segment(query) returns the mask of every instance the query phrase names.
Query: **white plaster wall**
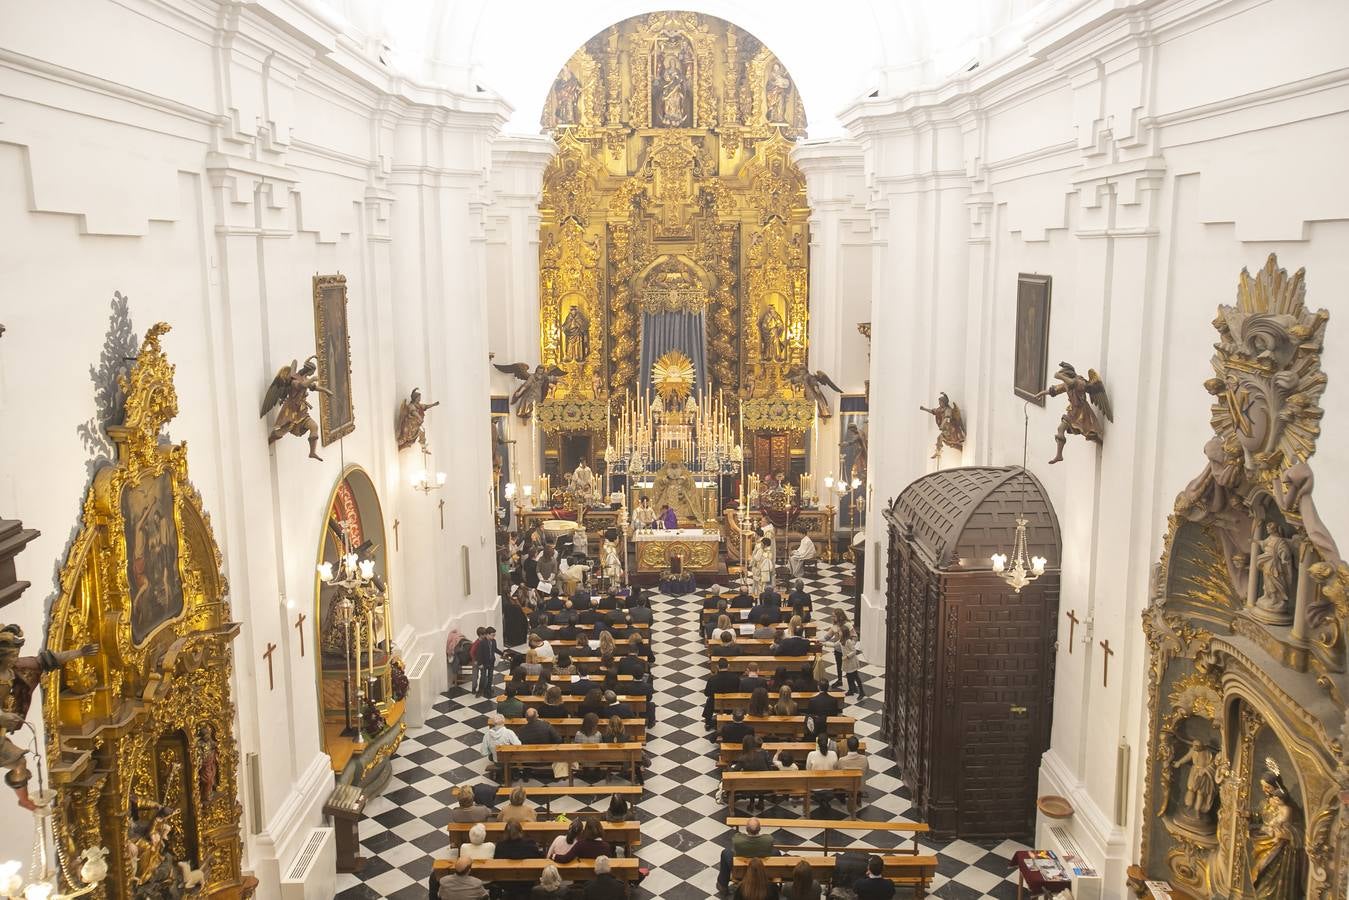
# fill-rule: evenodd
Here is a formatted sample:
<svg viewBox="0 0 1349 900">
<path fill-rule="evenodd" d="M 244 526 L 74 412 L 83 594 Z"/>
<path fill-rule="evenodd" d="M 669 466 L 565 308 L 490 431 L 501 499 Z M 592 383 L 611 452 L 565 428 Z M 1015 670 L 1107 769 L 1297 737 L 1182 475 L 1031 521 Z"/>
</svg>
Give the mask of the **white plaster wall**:
<svg viewBox="0 0 1349 900">
<path fill-rule="evenodd" d="M 277 897 L 277 879 L 333 782 L 319 743 L 314 648 L 314 564 L 328 496 L 346 463 L 368 470 L 383 502 L 398 641 L 410 655 L 432 651 L 434 681 L 444 681 L 439 659 L 448 627 L 471 627 L 497 615 L 489 501 L 484 213 L 492 138 L 510 110 L 489 95 L 466 97 L 394 78 L 346 48 L 334 28 L 295 3 L 96 2 L 28 4 L 0 2 L 0 269 L 6 276 L 0 323 L 0 511 L 43 532 L 18 560 L 21 576 L 35 583 L 20 602 L 4 611 L 39 646 L 57 567 L 76 522 L 90 456 L 74 430 L 94 413 L 90 366 L 98 364 L 114 290 L 128 295 L 137 335 L 159 319 L 174 326 L 164 343 L 175 370 L 181 410 L 168 433 L 189 445 L 190 466 L 222 547 L 234 616 L 243 626 L 235 647 L 234 687 L 241 752 L 261 754 L 261 809 L 256 811 L 241 772 L 248 865 L 262 878 L 261 897 Z M 257 407 L 277 367 L 314 350 L 311 275 L 341 271 L 348 279 L 356 431 L 311 461 L 304 441 L 287 437 L 269 450 Z M 398 405 L 415 385 L 441 404 L 428 418 L 434 465 L 452 476 L 443 492 L 426 497 L 408 486 L 420 455 L 395 450 L 393 432 Z M 26 847 L 32 827 L 26 816 L 0 816 L 0 848 Z M 277 643 L 272 690 L 261 653 Z M 295 622 L 301 610 L 309 617 L 303 659 Z"/>
<path fill-rule="evenodd" d="M 1123 896 L 1123 867 L 1137 859 L 1144 742 L 1145 645 L 1139 619 L 1174 497 L 1201 467 L 1210 400 L 1200 384 L 1209 373 L 1215 306 L 1233 301 L 1240 268 L 1258 269 L 1272 250 L 1286 269 L 1307 268 L 1309 305 L 1331 311 L 1324 360 L 1330 380 L 1317 456 L 1318 498 L 1334 533 L 1349 534 L 1349 487 L 1339 478 L 1349 452 L 1349 407 L 1343 391 L 1349 316 L 1340 288 L 1348 271 L 1349 185 L 1334 159 L 1349 137 L 1349 7 L 1324 0 L 1159 2 L 1121 4 L 1067 3 L 1025 36 L 1020 51 L 964 77 L 924 90 L 860 101 L 842 115 L 864 152 L 872 226 L 873 323 L 871 481 L 876 509 L 930 468 L 933 425 L 913 407 L 945 389 L 965 409 L 969 428 L 964 464 L 1020 464 L 1025 406 L 1011 392 L 1016 275 L 1034 271 L 1054 276 L 1048 359 L 1102 372 L 1116 413 L 1102 450 L 1071 438 L 1063 464 L 1048 466 L 1062 401 L 1029 407 L 1029 467 L 1048 488 L 1064 533 L 1061 608 L 1091 622 L 1069 655 L 1066 617 L 1061 619 L 1053 738 L 1041 770 L 1042 789 L 1070 797 L 1076 809 L 1072 830 L 1104 872 L 1107 896 Z M 883 591 L 868 577 L 864 616 L 872 659 L 883 652 Z M 1108 639 L 1114 652 L 1105 688 L 1100 641 Z M 1131 747 L 1129 768 L 1115 771 L 1120 741 Z M 1115 808 L 1117 779 L 1126 779 L 1126 808 Z"/>
</svg>

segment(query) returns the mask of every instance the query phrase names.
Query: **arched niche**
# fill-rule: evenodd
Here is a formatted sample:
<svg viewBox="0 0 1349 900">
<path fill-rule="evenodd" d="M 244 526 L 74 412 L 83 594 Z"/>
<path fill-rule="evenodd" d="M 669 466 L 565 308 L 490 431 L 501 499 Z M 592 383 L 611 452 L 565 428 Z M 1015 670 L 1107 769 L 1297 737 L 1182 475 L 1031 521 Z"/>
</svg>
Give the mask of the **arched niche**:
<svg viewBox="0 0 1349 900">
<path fill-rule="evenodd" d="M 358 465 L 346 466 L 330 493 L 322 514 L 315 572 L 314 639 L 321 741 L 340 783 L 360 785 L 369 795 L 382 788 L 390 773 L 389 761 L 405 733 L 403 698 L 407 688 L 393 640 L 392 585 L 389 580 L 385 522 L 378 493 L 368 473 Z M 354 578 L 344 560 L 349 555 L 372 564 L 371 578 Z M 343 599 L 351 601 L 351 614 L 343 615 Z M 327 566 L 334 576 L 326 582 L 322 573 Z"/>
</svg>

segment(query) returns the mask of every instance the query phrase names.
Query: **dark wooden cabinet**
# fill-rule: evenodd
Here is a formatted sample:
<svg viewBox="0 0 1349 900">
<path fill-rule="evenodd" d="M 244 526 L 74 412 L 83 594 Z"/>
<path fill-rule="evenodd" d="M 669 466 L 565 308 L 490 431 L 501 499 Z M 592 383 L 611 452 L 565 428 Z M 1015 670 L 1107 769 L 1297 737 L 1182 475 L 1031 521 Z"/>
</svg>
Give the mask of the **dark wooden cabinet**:
<svg viewBox="0 0 1349 900">
<path fill-rule="evenodd" d="M 1052 717 L 1058 605 L 1060 543 L 1057 519 L 1038 480 L 1021 468 L 966 467 L 935 472 L 910 484 L 884 513 L 888 524 L 886 679 L 882 734 L 894 747 L 902 778 L 913 794 L 914 813 L 940 837 L 1029 839 L 1034 830 L 1039 758 L 1048 747 Z M 1028 551 L 1050 560 L 1046 573 L 1018 594 L 991 570 L 991 553 L 1012 553 L 1017 517 L 1026 518 Z"/>
</svg>

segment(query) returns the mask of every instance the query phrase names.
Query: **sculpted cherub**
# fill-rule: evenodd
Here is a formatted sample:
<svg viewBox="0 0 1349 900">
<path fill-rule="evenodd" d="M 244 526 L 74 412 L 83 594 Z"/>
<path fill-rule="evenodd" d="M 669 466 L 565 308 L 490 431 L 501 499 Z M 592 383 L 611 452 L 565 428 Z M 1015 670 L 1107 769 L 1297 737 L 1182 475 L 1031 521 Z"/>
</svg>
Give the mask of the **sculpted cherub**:
<svg viewBox="0 0 1349 900">
<path fill-rule="evenodd" d="M 1103 428 L 1096 409 L 1109 421 L 1113 422 L 1113 414 L 1103 382 L 1094 369 L 1089 369 L 1086 378 L 1081 377 L 1070 363 L 1060 362 L 1058 371 L 1054 374 L 1059 384 L 1052 385 L 1036 395 L 1036 399 L 1067 394 L 1067 408 L 1061 418 L 1055 437 L 1057 452 L 1050 464 L 1062 461 L 1067 434 L 1078 434 L 1090 441 L 1099 445 L 1103 443 Z"/>
<path fill-rule="evenodd" d="M 961 451 L 966 437 L 966 430 L 959 404 L 952 404 L 947 394 L 941 392 L 936 407 L 932 408 L 920 406 L 920 410 L 932 414 L 939 430 L 932 459 L 939 459 L 943 446 L 948 446 L 957 451 Z"/>
<path fill-rule="evenodd" d="M 260 418 L 265 416 L 274 408 L 279 407 L 277 416 L 268 438 L 269 445 L 288 434 L 299 436 L 308 435 L 310 459 L 322 460 L 316 450 L 320 438 L 318 426 L 311 414 L 308 397 L 309 392 L 319 392 L 331 397 L 333 393 L 320 383 L 317 376 L 317 357 L 311 355 L 301 367 L 295 361 L 279 370 L 267 390 L 260 411 Z"/>
<path fill-rule="evenodd" d="M 824 387 L 829 388 L 838 393 L 842 391 L 823 370 L 817 370 L 813 373 L 803 364 L 792 368 L 787 375 L 787 380 L 801 388 L 805 397 L 816 404 L 819 418 L 828 420 L 832 415 L 832 409 Z"/>
<path fill-rule="evenodd" d="M 425 404 L 421 400 L 422 395 L 419 388 L 414 388 L 409 398 L 401 404 L 396 430 L 396 442 L 399 450 L 405 449 L 418 442 L 425 450 L 426 444 L 426 436 L 424 427 L 427 411 L 439 405 L 440 401 Z"/>
</svg>

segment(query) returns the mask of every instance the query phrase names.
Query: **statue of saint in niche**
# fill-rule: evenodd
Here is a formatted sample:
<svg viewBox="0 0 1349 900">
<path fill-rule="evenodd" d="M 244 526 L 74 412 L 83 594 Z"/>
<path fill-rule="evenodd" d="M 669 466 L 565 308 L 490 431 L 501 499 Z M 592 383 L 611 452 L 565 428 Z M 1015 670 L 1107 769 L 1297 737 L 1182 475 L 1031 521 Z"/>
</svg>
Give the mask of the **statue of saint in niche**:
<svg viewBox="0 0 1349 900">
<path fill-rule="evenodd" d="M 1261 592 L 1255 604 L 1258 609 L 1271 614 L 1283 614 L 1288 610 L 1293 574 L 1293 555 L 1290 541 L 1282 536 L 1274 523 L 1266 522 L 1263 538 L 1260 542 L 1256 562 L 1261 578 Z"/>
<path fill-rule="evenodd" d="M 564 67 L 555 82 L 553 90 L 554 94 L 554 114 L 557 124 L 576 124 L 578 120 L 578 104 L 582 89 L 579 79 L 568 68 Z"/>
<path fill-rule="evenodd" d="M 1173 767 L 1178 769 L 1187 763 L 1190 767 L 1185 786 L 1183 817 L 1201 822 L 1208 820 L 1216 799 L 1216 754 L 1199 739 L 1190 740 L 1188 751 L 1173 763 Z"/>
<path fill-rule="evenodd" d="M 1266 771 L 1260 778 L 1261 799 L 1259 807 L 1252 817 L 1253 827 L 1249 848 L 1250 876 L 1257 900 L 1292 900 L 1302 894 L 1299 883 L 1301 874 L 1299 814 L 1283 782 L 1277 763 L 1266 758 Z"/>
<path fill-rule="evenodd" d="M 785 361 L 786 356 L 785 325 L 781 317 L 773 306 L 767 305 L 758 322 L 760 342 L 760 353 L 761 359 L 764 363 Z"/>
<path fill-rule="evenodd" d="M 578 304 L 571 307 L 562 324 L 562 354 L 564 362 L 583 362 L 590 356 L 590 320 Z"/>
<path fill-rule="evenodd" d="M 664 127 L 691 127 L 692 98 L 688 48 L 684 41 L 676 36 L 663 41 L 657 50 L 655 79 L 653 87 L 653 112 L 657 123 Z"/>
<path fill-rule="evenodd" d="M 765 86 L 765 118 L 769 124 L 790 124 L 790 101 L 792 82 L 784 66 L 775 59 L 768 70 Z"/>
</svg>

